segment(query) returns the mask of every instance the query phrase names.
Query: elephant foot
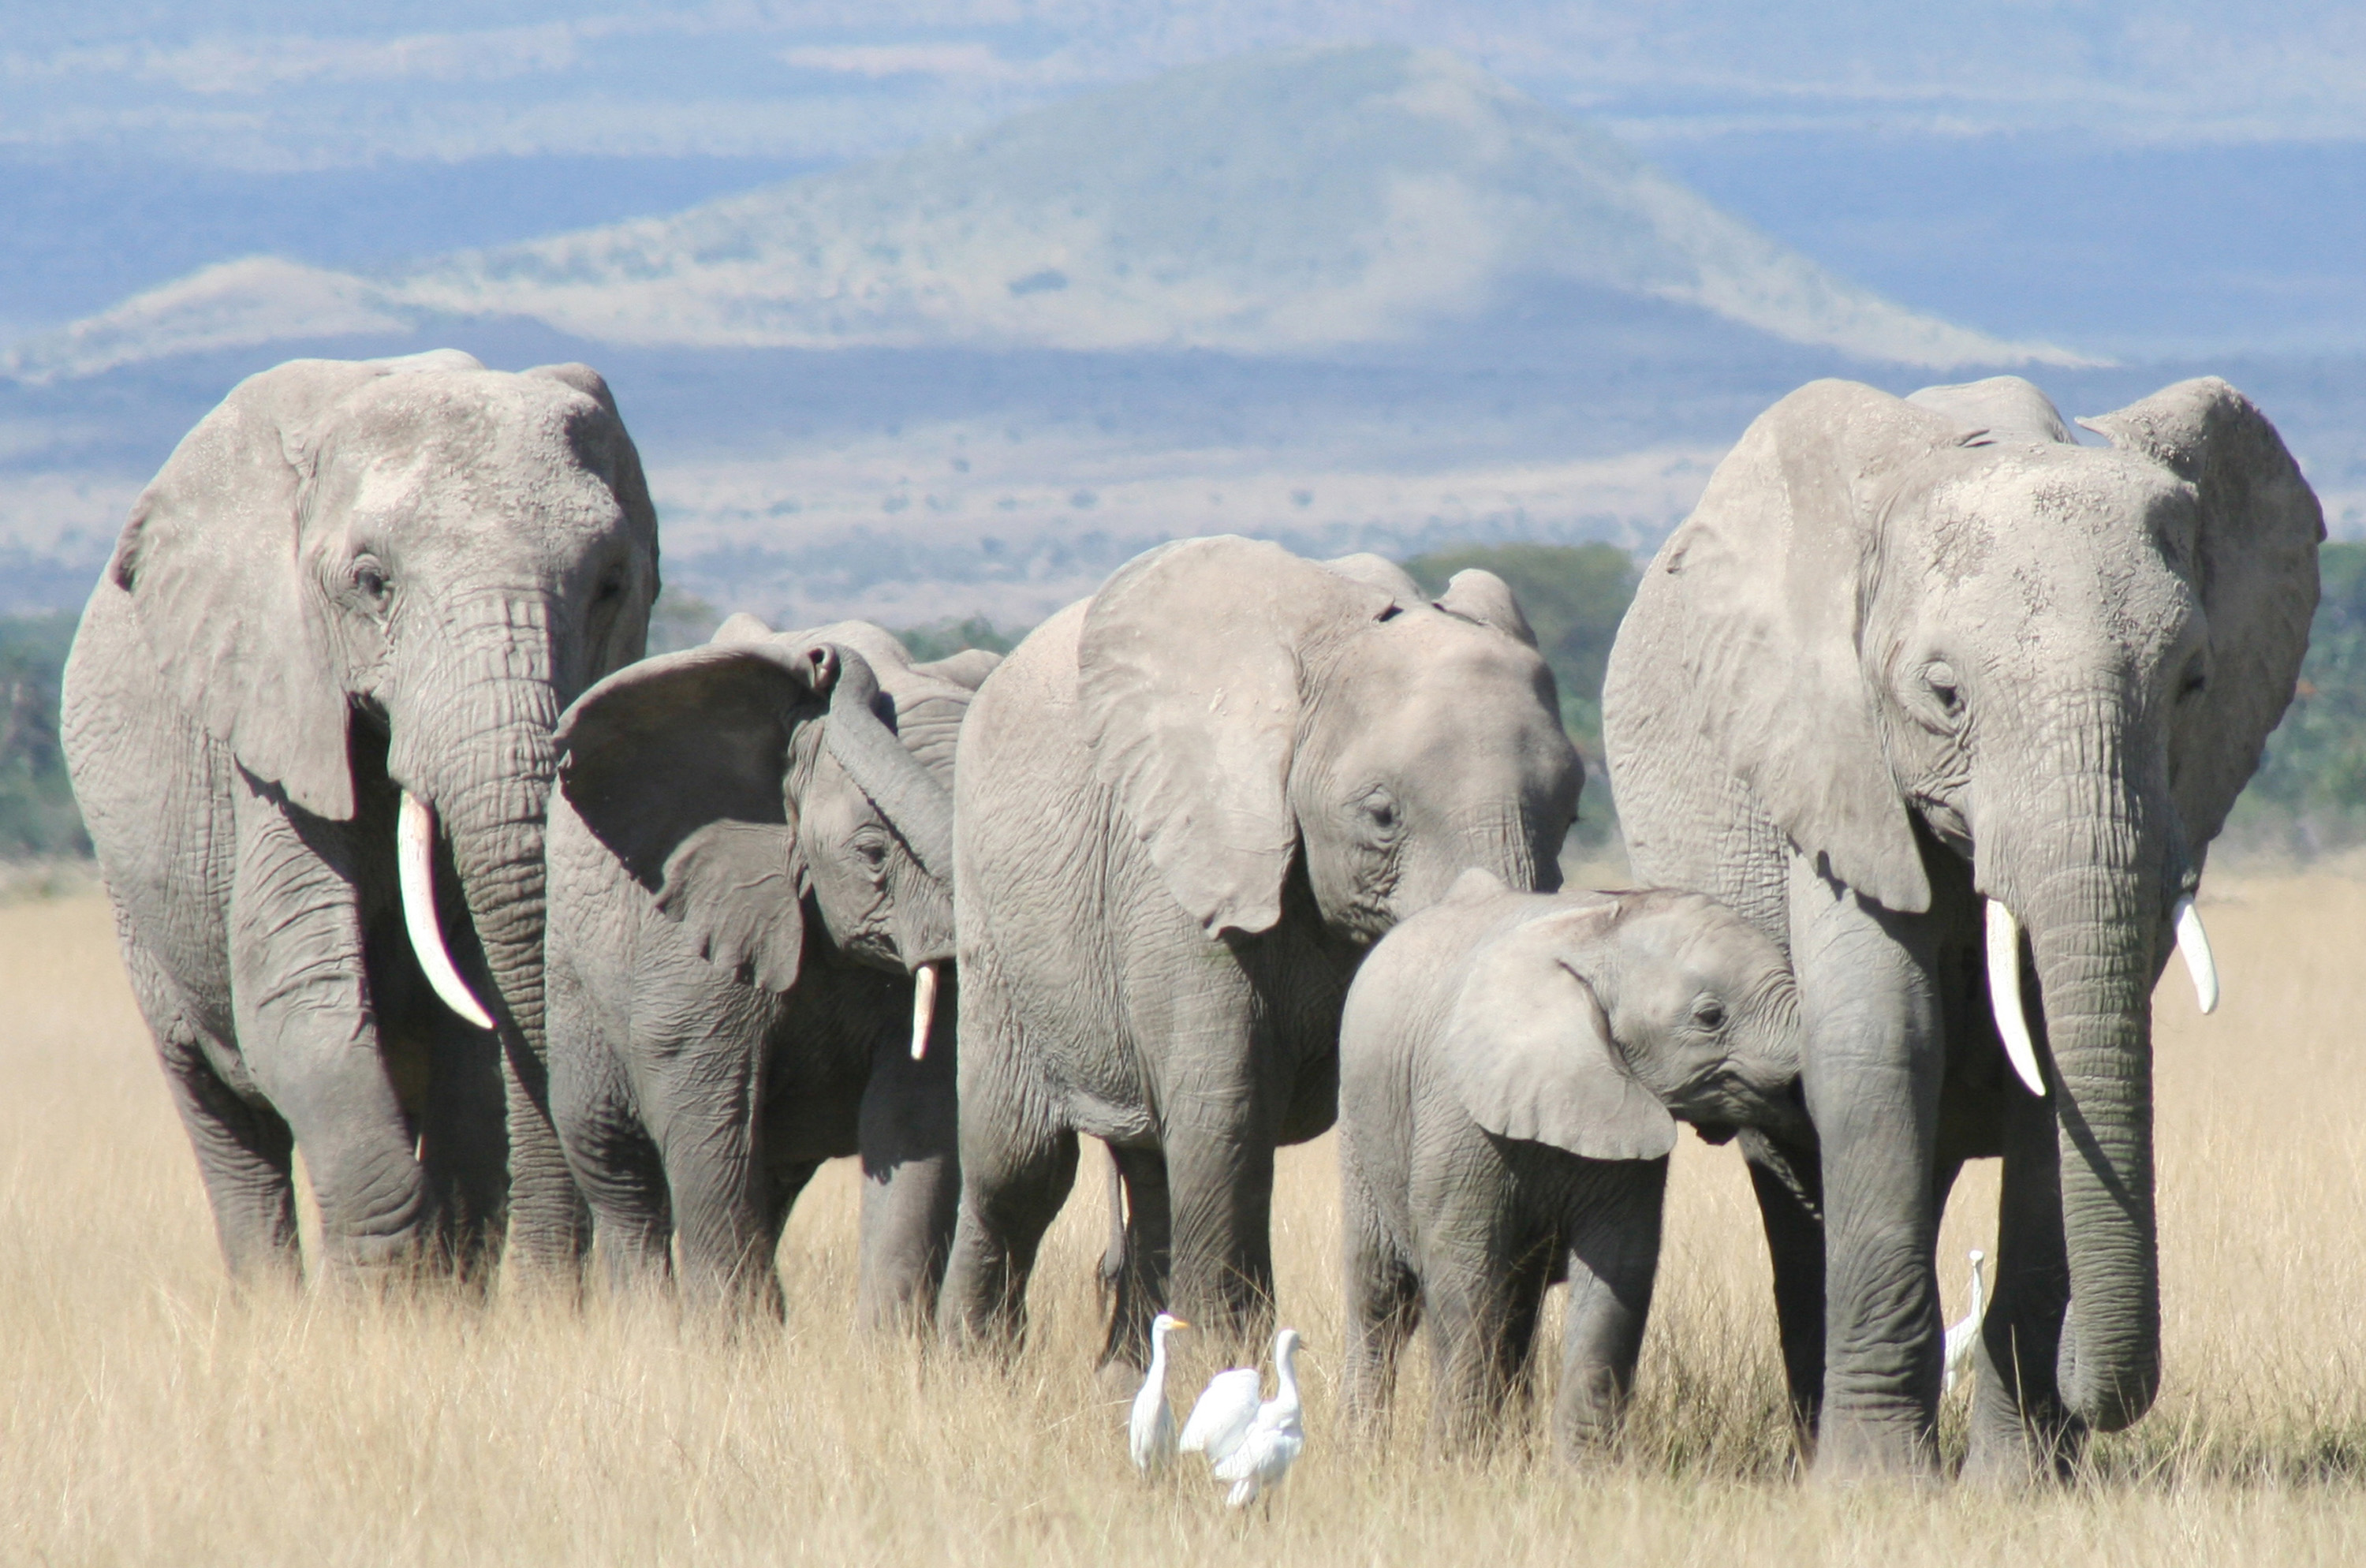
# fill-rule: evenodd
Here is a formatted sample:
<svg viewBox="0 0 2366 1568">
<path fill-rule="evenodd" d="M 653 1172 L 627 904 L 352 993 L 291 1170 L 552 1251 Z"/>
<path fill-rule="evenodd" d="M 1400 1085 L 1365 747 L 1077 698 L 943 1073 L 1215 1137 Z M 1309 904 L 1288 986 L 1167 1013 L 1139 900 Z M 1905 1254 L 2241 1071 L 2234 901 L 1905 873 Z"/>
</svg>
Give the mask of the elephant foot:
<svg viewBox="0 0 2366 1568">
<path fill-rule="evenodd" d="M 1937 1483 L 1943 1477 L 1931 1422 L 1916 1415 L 1885 1416 L 1835 1411 L 1827 1404 L 1819 1432 L 1811 1477 L 1818 1485 L 1842 1486 Z"/>
<path fill-rule="evenodd" d="M 2087 1428 L 2082 1422 L 2067 1417 L 2050 1421 L 1975 1409 L 1968 1448 L 1961 1473 L 1964 1482 L 2002 1491 L 2024 1491 L 2069 1482 L 2086 1445 Z"/>
</svg>

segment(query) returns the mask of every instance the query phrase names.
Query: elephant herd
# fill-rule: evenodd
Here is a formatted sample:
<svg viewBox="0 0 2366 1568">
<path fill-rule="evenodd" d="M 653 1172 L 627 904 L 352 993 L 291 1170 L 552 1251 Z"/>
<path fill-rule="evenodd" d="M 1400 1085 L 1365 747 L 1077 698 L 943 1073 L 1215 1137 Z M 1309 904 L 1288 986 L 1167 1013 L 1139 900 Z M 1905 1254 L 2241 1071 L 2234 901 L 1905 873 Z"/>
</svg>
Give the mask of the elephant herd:
<svg viewBox="0 0 2366 1568">
<path fill-rule="evenodd" d="M 1561 892 L 1559 856 L 1584 776 L 1532 633 L 1504 582 L 1472 570 L 1434 599 L 1378 556 L 1316 561 L 1239 536 L 1187 538 L 1141 555 L 1014 650 L 923 662 L 866 622 L 782 634 L 737 615 L 703 648 L 642 658 L 659 574 L 658 519 L 614 398 L 584 366 L 503 373 L 449 351 L 374 362 L 295 361 L 245 380 L 190 433 L 137 502 L 85 612 L 66 673 L 64 740 L 130 974 L 235 1276 L 300 1273 L 292 1156 L 300 1147 L 321 1221 L 320 1269 L 363 1279 L 430 1274 L 574 1289 L 594 1255 L 610 1280 L 733 1317 L 781 1310 L 776 1246 L 795 1197 L 828 1158 L 862 1159 L 860 1319 L 986 1348 L 1015 1342 L 1039 1246 L 1094 1137 L 1117 1169 L 1107 1364 L 1140 1368 L 1164 1307 L 1239 1339 L 1271 1321 L 1274 1151 L 1340 1127 L 1350 1422 L 1378 1424 L 1407 1337 L 1427 1324 L 1442 1442 L 1483 1441 L 1526 1372 L 1546 1288 L 1571 1283 L 1556 1424 L 1578 1446 L 1616 1424 L 1649 1312 L 1674 1122 L 1741 1143 L 1762 1206 L 1793 1411 L 1823 1473 L 1929 1470 L 1942 1375 L 1935 1229 L 1964 1160 L 2003 1159 L 1996 1291 L 1981 1327 L 1968 1471 L 1999 1478 L 2062 1473 L 2085 1437 L 2139 1418 L 2160 1377 L 2148 998 L 2173 950 L 2211 1002 L 2217 985 L 2192 899 L 2206 852 L 2293 693 L 2316 598 L 2320 508 L 2270 423 L 2224 381 L 2185 381 L 2072 433 L 2039 390 L 2013 377 L 1897 396 L 1841 380 L 1805 386 L 1753 422 L 1650 566 L 1613 651 L 1602 705 L 1610 778 L 1640 892 Z"/>
</svg>

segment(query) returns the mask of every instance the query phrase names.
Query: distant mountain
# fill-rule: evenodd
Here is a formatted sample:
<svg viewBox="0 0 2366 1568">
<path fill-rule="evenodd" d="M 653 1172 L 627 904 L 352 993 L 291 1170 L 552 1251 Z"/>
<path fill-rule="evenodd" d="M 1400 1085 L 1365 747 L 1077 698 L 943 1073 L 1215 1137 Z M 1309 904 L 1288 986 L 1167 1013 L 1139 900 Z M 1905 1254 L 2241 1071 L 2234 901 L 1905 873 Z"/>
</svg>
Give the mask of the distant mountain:
<svg viewBox="0 0 2366 1568">
<path fill-rule="evenodd" d="M 368 277 L 262 256 L 214 265 L 0 355 L 0 372 L 37 385 L 194 352 L 433 332 L 455 320 L 520 319 L 592 344 L 658 349 L 1203 350 L 1279 357 L 1456 337 L 1543 293 L 1617 328 L 1637 306 L 1670 331 L 1824 349 L 1860 362 L 1920 367 L 2087 363 L 2048 344 L 2006 342 L 1913 311 L 1860 288 L 1704 200 L 1602 132 L 1554 112 L 1448 54 L 1377 46 L 1265 54 L 1200 66 L 1020 115 L 986 132 L 709 202 L 680 213 L 440 258 Z"/>
</svg>

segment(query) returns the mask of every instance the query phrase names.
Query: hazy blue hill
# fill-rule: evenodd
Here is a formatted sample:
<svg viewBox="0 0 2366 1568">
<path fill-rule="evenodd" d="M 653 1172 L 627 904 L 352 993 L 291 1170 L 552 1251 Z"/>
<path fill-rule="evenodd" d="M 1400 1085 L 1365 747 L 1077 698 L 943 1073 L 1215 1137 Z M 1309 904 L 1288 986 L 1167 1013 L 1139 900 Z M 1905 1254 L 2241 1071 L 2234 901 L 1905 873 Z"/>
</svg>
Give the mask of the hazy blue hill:
<svg viewBox="0 0 2366 1568">
<path fill-rule="evenodd" d="M 1415 340 L 1483 319 L 1541 284 L 1592 301 L 1605 324 L 1624 324 L 1624 306 L 1674 307 L 1742 332 L 1869 361 L 1935 366 L 2076 359 L 2045 344 L 2009 343 L 1897 306 L 1718 209 L 1599 130 L 1544 107 L 1451 55 L 1391 47 L 1285 51 L 1200 65 L 1019 114 L 995 128 L 688 209 L 365 275 L 268 256 L 217 264 L 12 349 L 0 366 L 28 380 L 52 380 L 208 348 L 331 337 L 388 336 L 433 317 L 523 317 L 597 344 L 685 347 L 980 346 L 1112 351 L 1203 348 L 1268 356 Z"/>
</svg>

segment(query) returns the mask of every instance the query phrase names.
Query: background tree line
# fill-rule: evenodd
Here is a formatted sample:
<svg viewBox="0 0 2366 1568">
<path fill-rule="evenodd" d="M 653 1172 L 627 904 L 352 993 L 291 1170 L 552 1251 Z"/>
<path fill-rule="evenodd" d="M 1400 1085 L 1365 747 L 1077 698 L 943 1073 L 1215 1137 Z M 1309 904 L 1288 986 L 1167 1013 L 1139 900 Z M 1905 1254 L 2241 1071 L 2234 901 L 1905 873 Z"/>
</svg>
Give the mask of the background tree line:
<svg viewBox="0 0 2366 1568">
<path fill-rule="evenodd" d="M 2306 855 L 2366 841 L 2366 543 L 2328 543 L 2321 553 L 2323 591 L 2297 694 L 2228 826 L 2229 844 Z M 1580 840 L 1599 843 L 1612 821 L 1601 779 L 1600 693 L 1606 660 L 1620 620 L 1639 580 L 1640 563 L 1617 546 L 1470 546 L 1414 558 L 1403 564 L 1425 590 L 1438 593 L 1454 572 L 1474 565 L 1497 572 L 1515 589 L 1559 682 L 1563 724 L 1586 759 L 1594 781 L 1588 790 Z M 84 857 L 90 851 L 65 775 L 59 735 L 59 680 L 79 615 L 72 611 L 0 617 L 0 860 Z M 907 629 L 900 634 L 919 658 L 933 660 L 971 646 L 1008 652 L 1025 629 L 997 628 L 982 616 Z M 703 642 L 721 618 L 711 606 L 670 591 L 652 615 L 652 653 Z"/>
</svg>

